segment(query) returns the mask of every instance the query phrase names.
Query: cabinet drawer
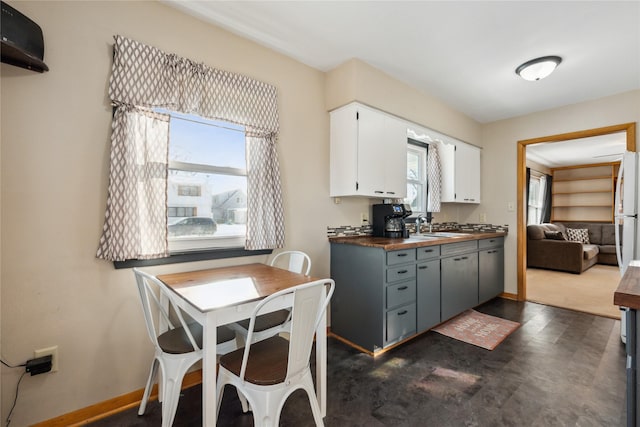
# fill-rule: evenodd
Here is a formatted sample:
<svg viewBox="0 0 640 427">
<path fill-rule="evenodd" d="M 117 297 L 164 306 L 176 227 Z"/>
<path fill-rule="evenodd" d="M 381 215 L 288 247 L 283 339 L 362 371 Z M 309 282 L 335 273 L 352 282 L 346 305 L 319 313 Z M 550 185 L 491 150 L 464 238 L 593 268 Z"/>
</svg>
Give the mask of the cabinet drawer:
<svg viewBox="0 0 640 427">
<path fill-rule="evenodd" d="M 387 312 L 386 317 L 386 345 L 400 340 L 401 339 L 415 334 L 416 328 L 416 307 L 414 303 Z"/>
<path fill-rule="evenodd" d="M 442 245 L 441 250 L 441 256 L 453 255 L 461 253 L 469 252 L 477 250 L 478 246 L 478 240 L 473 240 L 471 241 L 467 241 L 448 244 Z"/>
<path fill-rule="evenodd" d="M 415 261 L 416 257 L 415 249 L 407 249 L 403 250 L 387 252 L 386 259 L 387 265 L 394 265 L 398 264 L 411 262 Z"/>
<path fill-rule="evenodd" d="M 386 308 L 388 309 L 410 303 L 415 302 L 416 296 L 416 285 L 415 281 L 400 282 L 401 283 L 386 287 Z"/>
<path fill-rule="evenodd" d="M 416 249 L 417 255 L 417 259 L 420 260 L 424 260 L 434 258 L 436 258 L 440 256 L 440 246 L 429 246 L 427 247 L 420 247 Z"/>
<path fill-rule="evenodd" d="M 479 245 L 480 250 L 481 249 L 493 247 L 499 247 L 504 245 L 504 237 L 496 237 L 494 238 L 482 239 L 478 241 Z"/>
<path fill-rule="evenodd" d="M 416 273 L 415 272 L 415 264 L 410 265 L 406 265 L 397 267 L 387 268 L 387 275 L 386 280 L 388 283 L 395 282 L 408 279 L 415 278 Z"/>
</svg>

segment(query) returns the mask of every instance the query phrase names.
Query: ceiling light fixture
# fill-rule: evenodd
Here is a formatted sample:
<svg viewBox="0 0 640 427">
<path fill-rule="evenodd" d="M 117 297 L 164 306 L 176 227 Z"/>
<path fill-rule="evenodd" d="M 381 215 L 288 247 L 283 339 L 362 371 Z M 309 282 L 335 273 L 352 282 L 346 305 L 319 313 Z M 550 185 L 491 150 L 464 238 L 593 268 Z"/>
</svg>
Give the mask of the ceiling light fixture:
<svg viewBox="0 0 640 427">
<path fill-rule="evenodd" d="M 535 81 L 540 80 L 550 75 L 562 61 L 562 58 L 558 56 L 545 56 L 527 61 L 516 68 L 515 72 L 524 79 L 530 81 Z"/>
</svg>

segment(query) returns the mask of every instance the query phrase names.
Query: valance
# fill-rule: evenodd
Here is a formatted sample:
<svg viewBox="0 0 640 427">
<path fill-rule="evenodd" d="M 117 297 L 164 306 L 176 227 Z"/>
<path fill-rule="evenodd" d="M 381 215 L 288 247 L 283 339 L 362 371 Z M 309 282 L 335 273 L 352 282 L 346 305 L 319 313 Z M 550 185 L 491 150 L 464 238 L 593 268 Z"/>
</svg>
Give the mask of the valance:
<svg viewBox="0 0 640 427">
<path fill-rule="evenodd" d="M 273 86 L 243 75 L 213 68 L 176 55 L 166 53 L 156 48 L 118 35 L 115 36 L 114 59 L 109 89 L 109 96 L 113 103 L 152 107 L 160 107 L 217 120 L 222 120 L 244 125 L 248 135 L 261 137 L 278 134 L 277 89 Z"/>
</svg>

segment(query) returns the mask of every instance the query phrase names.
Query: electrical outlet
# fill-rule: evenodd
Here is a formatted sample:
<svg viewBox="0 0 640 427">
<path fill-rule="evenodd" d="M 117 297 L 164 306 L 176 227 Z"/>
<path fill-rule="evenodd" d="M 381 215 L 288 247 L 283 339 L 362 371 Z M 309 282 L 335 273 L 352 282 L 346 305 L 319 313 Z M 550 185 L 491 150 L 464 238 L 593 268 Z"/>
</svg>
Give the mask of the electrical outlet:
<svg viewBox="0 0 640 427">
<path fill-rule="evenodd" d="M 486 213 L 480 213 L 479 217 L 479 221 L 482 223 L 486 223 L 487 220 Z"/>
<path fill-rule="evenodd" d="M 45 348 L 42 349 L 34 350 L 34 358 L 45 357 L 43 356 L 51 355 L 52 357 L 51 372 L 58 372 L 58 346 L 53 346 Z"/>
<path fill-rule="evenodd" d="M 510 213 L 511 212 L 515 211 L 515 206 L 514 202 L 508 202 L 507 205 L 507 209 Z"/>
<path fill-rule="evenodd" d="M 360 215 L 360 222 L 363 226 L 364 225 L 369 223 L 368 217 L 368 213 L 364 212 L 363 211 Z"/>
</svg>

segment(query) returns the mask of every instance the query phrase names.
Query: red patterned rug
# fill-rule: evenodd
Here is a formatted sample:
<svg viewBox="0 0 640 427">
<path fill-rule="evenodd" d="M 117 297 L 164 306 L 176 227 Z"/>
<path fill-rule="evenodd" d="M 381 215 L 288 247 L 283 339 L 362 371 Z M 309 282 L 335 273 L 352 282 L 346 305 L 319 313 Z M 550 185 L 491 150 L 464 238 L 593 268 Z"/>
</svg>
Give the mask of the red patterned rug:
<svg viewBox="0 0 640 427">
<path fill-rule="evenodd" d="M 454 318 L 434 328 L 434 331 L 449 337 L 474 345 L 490 350 L 492 350 L 505 339 L 510 334 L 520 326 L 520 323 L 477 312 L 471 309 L 466 311 Z"/>
</svg>

